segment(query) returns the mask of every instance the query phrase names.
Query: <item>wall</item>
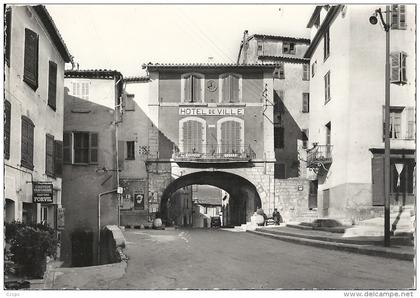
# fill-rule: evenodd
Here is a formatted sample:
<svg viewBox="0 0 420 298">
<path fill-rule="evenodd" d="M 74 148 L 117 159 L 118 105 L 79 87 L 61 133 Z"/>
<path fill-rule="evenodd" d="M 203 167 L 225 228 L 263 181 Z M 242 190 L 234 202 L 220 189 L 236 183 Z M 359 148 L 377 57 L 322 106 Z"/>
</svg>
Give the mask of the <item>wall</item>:
<svg viewBox="0 0 420 298">
<path fill-rule="evenodd" d="M 98 133 L 98 164 L 90 165 L 75 165 L 65 164 L 63 176 L 63 205 L 65 209 L 65 229 L 63 237 L 62 258 L 65 263 L 69 265 L 71 258 L 71 249 L 70 234 L 77 229 L 84 229 L 94 232 L 93 244 L 97 243 L 98 215 L 98 197 L 100 193 L 116 189 L 117 185 L 115 168 L 116 164 L 115 149 L 116 151 L 114 118 L 113 101 L 115 104 L 114 86 L 115 80 L 109 80 L 91 79 L 90 84 L 90 90 L 101 89 L 103 93 L 92 92 L 88 101 L 66 94 L 65 101 L 64 131 L 89 131 Z M 101 201 L 101 226 L 118 224 L 118 206 L 116 194 L 104 195 Z M 66 88 L 75 79 L 65 79 Z M 96 252 L 95 245 L 93 245 L 93 256 L 96 261 Z M 96 100 L 107 105 L 96 104 Z M 73 112 L 80 111 L 80 106 L 85 112 Z M 109 171 L 100 170 L 104 168 L 111 170 Z"/>
<path fill-rule="evenodd" d="M 54 193 L 54 204 L 61 208 L 61 191 L 62 179 L 49 177 L 45 174 L 46 134 L 52 134 L 55 140 L 62 140 L 63 126 L 63 97 L 64 61 L 56 49 L 45 28 L 38 18 L 36 13 L 30 7 L 22 6 L 13 6 L 12 11 L 10 67 L 5 65 L 5 80 L 4 85 L 5 97 L 11 104 L 10 160 L 5 160 L 4 184 L 5 188 L 5 198 L 15 201 L 14 219 L 22 221 L 22 202 L 32 203 L 32 184 L 27 182 L 31 181 L 31 172 L 34 181 L 47 181 L 53 183 Z M 38 87 L 36 92 L 23 81 L 25 27 L 39 34 L 38 75 Z M 33 172 L 21 166 L 21 116 L 29 117 L 34 124 L 34 141 Z M 49 61 L 54 61 L 57 65 L 56 111 L 47 105 L 48 95 L 48 79 Z M 37 222 L 40 222 L 40 204 L 37 204 Z M 15 167 L 21 170 L 12 169 L 7 165 Z"/>
</svg>

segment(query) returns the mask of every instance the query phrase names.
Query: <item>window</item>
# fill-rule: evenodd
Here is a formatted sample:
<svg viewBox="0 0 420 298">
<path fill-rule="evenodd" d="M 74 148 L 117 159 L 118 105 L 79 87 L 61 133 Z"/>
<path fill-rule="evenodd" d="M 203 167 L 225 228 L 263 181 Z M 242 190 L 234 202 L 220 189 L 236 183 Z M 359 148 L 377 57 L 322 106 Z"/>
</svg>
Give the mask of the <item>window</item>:
<svg viewBox="0 0 420 298">
<path fill-rule="evenodd" d="M 218 125 L 219 143 L 220 153 L 229 154 L 239 154 L 243 152 L 243 146 L 244 135 L 243 124 L 243 120 L 239 119 L 225 118 L 227 119 L 222 119 L 216 124 Z"/>
<path fill-rule="evenodd" d="M 224 74 L 220 76 L 220 83 L 219 85 L 221 86 L 220 93 L 220 101 L 223 102 L 233 103 L 240 102 L 242 94 L 241 95 L 241 90 L 242 76 L 238 74 Z"/>
<path fill-rule="evenodd" d="M 22 116 L 21 147 L 21 165 L 26 168 L 33 170 L 33 159 L 34 139 L 34 125 L 32 121 L 28 118 L 24 116 Z"/>
<path fill-rule="evenodd" d="M 73 164 L 97 164 L 98 160 L 98 134 L 89 132 L 73 132 L 74 149 L 74 159 Z"/>
<path fill-rule="evenodd" d="M 308 145 L 309 130 L 307 129 L 303 129 L 301 133 L 302 141 L 302 149 L 307 149 Z"/>
<path fill-rule="evenodd" d="M 407 26 L 406 23 L 406 9 L 405 5 L 402 5 L 398 4 L 396 5 L 392 5 L 392 21 L 391 28 L 394 29 L 400 29 L 405 30 Z"/>
<path fill-rule="evenodd" d="M 309 183 L 309 193 L 308 208 L 311 210 L 318 207 L 317 201 L 318 185 L 318 180 L 310 180 Z"/>
<path fill-rule="evenodd" d="M 132 94 L 127 94 L 125 98 L 125 105 L 124 110 L 127 111 L 135 111 L 135 106 L 134 95 Z"/>
<path fill-rule="evenodd" d="M 198 118 L 183 118 L 180 123 L 180 146 L 181 152 L 186 153 L 204 153 L 205 151 L 205 128 L 206 127 L 205 120 Z"/>
<path fill-rule="evenodd" d="M 403 52 L 395 52 L 391 53 L 391 77 L 390 79 L 391 83 L 400 84 L 406 84 L 407 82 L 406 66 L 406 62 L 407 54 Z"/>
<path fill-rule="evenodd" d="M 389 137 L 392 139 L 414 139 L 415 135 L 415 112 L 414 107 L 390 107 L 390 118 Z M 383 135 L 385 135 L 385 109 L 383 106 Z"/>
<path fill-rule="evenodd" d="M 64 142 L 55 140 L 54 143 L 54 173 L 56 177 L 62 177 L 62 173 L 63 157 L 63 143 Z"/>
<path fill-rule="evenodd" d="M 29 29 L 25 28 L 25 38 L 24 61 L 24 70 L 23 81 L 27 83 L 35 91 L 38 87 L 38 34 L 37 34 Z"/>
<path fill-rule="evenodd" d="M 192 103 L 201 102 L 204 100 L 204 76 L 200 74 L 187 74 L 182 77 L 183 91 L 183 101 Z"/>
<path fill-rule="evenodd" d="M 316 72 L 317 61 L 316 60 L 313 64 L 312 62 L 311 73 L 311 75 L 313 78 Z"/>
<path fill-rule="evenodd" d="M 307 81 L 309 81 L 309 64 L 302 64 L 303 72 L 302 76 L 302 80 Z"/>
<path fill-rule="evenodd" d="M 135 158 L 135 142 L 133 141 L 127 141 L 126 144 L 127 151 L 126 158 L 128 160 L 134 160 Z"/>
<path fill-rule="evenodd" d="M 286 179 L 286 169 L 285 164 L 281 163 L 276 163 L 274 169 L 274 177 L 277 179 Z"/>
<path fill-rule="evenodd" d="M 329 27 L 324 34 L 324 61 L 329 57 L 330 53 L 330 40 Z"/>
<path fill-rule="evenodd" d="M 329 102 L 331 98 L 330 89 L 330 71 L 328 71 L 328 72 L 324 77 L 324 82 L 325 100 L 325 104 Z"/>
<path fill-rule="evenodd" d="M 9 101 L 5 100 L 4 103 L 4 157 L 7 161 L 8 160 L 10 156 L 10 144 L 11 124 L 11 105 Z"/>
<path fill-rule="evenodd" d="M 46 165 L 45 172 L 47 175 L 48 176 L 53 177 L 54 175 L 54 136 L 47 134 L 46 137 Z"/>
<path fill-rule="evenodd" d="M 89 99 L 89 89 L 90 83 L 88 82 L 73 82 L 72 85 L 72 95 L 79 98 L 87 100 Z"/>
<path fill-rule="evenodd" d="M 295 43 L 291 42 L 283 42 L 283 54 L 288 54 L 295 55 Z"/>
<path fill-rule="evenodd" d="M 57 73 L 57 64 L 51 61 L 49 61 L 49 74 L 48 93 L 48 104 L 55 112 L 56 108 L 56 93 Z"/>
<path fill-rule="evenodd" d="M 302 112 L 305 113 L 309 113 L 309 93 L 302 93 Z"/>
<path fill-rule="evenodd" d="M 285 79 L 285 75 L 284 64 L 283 62 L 279 64 L 279 67 L 275 68 L 275 69 L 273 73 L 273 77 L 276 78 L 281 79 Z"/>
<path fill-rule="evenodd" d="M 12 12 L 10 7 L 7 7 L 5 15 L 5 24 L 6 34 L 5 38 L 6 42 L 5 49 L 5 59 L 7 66 L 10 66 L 10 58 L 11 38 L 11 26 L 12 22 L 11 21 L 12 16 Z"/>
<path fill-rule="evenodd" d="M 280 149 L 284 148 L 284 128 L 280 126 L 275 125 L 274 128 L 274 145 L 275 149 Z"/>
<path fill-rule="evenodd" d="M 257 55 L 259 56 L 263 55 L 263 42 L 261 41 L 257 41 Z"/>
</svg>

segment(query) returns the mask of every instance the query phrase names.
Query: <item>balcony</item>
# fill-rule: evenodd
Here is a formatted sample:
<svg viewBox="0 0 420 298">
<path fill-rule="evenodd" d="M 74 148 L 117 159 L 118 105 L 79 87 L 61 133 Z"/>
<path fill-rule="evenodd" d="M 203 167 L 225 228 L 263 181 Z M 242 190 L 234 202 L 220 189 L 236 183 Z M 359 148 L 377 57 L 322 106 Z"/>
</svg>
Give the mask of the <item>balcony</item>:
<svg viewBox="0 0 420 298">
<path fill-rule="evenodd" d="M 201 145 L 203 147 L 198 149 L 192 148 L 185 150 L 180 151 L 177 147 L 172 154 L 172 158 L 175 162 L 202 163 L 212 163 L 247 162 L 253 159 L 257 156 L 249 145 L 240 146 L 242 145 L 222 144 L 217 144 L 212 144 Z M 205 150 L 199 150 L 203 148 L 204 146 Z"/>
<path fill-rule="evenodd" d="M 332 152 L 333 146 L 331 145 L 317 145 L 313 148 L 308 150 L 307 153 L 307 167 L 316 167 L 320 164 L 326 165 L 330 165 L 332 162 Z"/>
</svg>

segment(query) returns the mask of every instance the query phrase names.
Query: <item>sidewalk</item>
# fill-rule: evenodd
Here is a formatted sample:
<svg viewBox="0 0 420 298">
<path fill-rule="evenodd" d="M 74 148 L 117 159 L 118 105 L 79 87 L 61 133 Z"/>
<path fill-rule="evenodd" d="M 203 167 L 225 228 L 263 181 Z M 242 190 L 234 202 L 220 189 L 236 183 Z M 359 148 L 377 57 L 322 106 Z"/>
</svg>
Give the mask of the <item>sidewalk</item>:
<svg viewBox="0 0 420 298">
<path fill-rule="evenodd" d="M 383 247 L 383 237 L 362 237 L 344 238 L 342 233 L 331 232 L 308 229 L 301 229 L 285 226 L 271 226 L 267 227 L 258 227 L 255 231 L 247 230 L 247 232 L 280 240 L 306 245 L 350 252 L 384 257 L 405 260 L 413 260 L 415 254 L 415 250 L 413 246 L 403 245 L 396 243 L 395 239 L 391 239 L 391 247 Z"/>
</svg>

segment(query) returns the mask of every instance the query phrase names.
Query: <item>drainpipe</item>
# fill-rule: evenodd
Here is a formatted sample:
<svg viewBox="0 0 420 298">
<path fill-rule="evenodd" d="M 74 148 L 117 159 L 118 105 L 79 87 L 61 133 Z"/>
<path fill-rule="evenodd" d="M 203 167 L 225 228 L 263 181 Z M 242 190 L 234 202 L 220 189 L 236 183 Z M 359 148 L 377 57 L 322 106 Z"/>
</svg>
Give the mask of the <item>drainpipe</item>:
<svg viewBox="0 0 420 298">
<path fill-rule="evenodd" d="M 115 115 L 114 119 L 115 127 L 115 141 L 116 151 L 115 149 L 116 155 L 116 173 L 117 187 L 118 189 L 120 185 L 119 182 L 119 176 L 120 178 L 119 171 L 120 171 L 119 167 L 119 163 L 118 156 L 119 158 L 118 137 L 118 124 L 123 121 L 121 120 L 120 122 L 118 118 L 119 110 L 122 105 L 122 97 L 118 89 L 118 85 L 123 78 L 121 74 L 119 74 L 119 78 L 116 82 L 115 85 L 117 89 L 117 98 L 119 98 L 119 104 L 115 106 Z M 118 203 L 117 201 L 118 206 L 117 208 L 118 212 L 117 217 L 118 217 L 117 222 L 119 228 L 120 224 L 120 194 L 118 194 L 117 197 Z"/>
<path fill-rule="evenodd" d="M 97 215 L 98 231 L 98 235 L 97 240 L 98 238 L 97 245 L 97 258 L 98 266 L 100 263 L 100 244 L 101 236 L 100 238 L 101 224 L 101 197 L 104 195 L 110 194 L 118 191 L 118 188 L 110 191 L 103 192 L 98 195 L 97 208 L 98 213 Z"/>
</svg>

